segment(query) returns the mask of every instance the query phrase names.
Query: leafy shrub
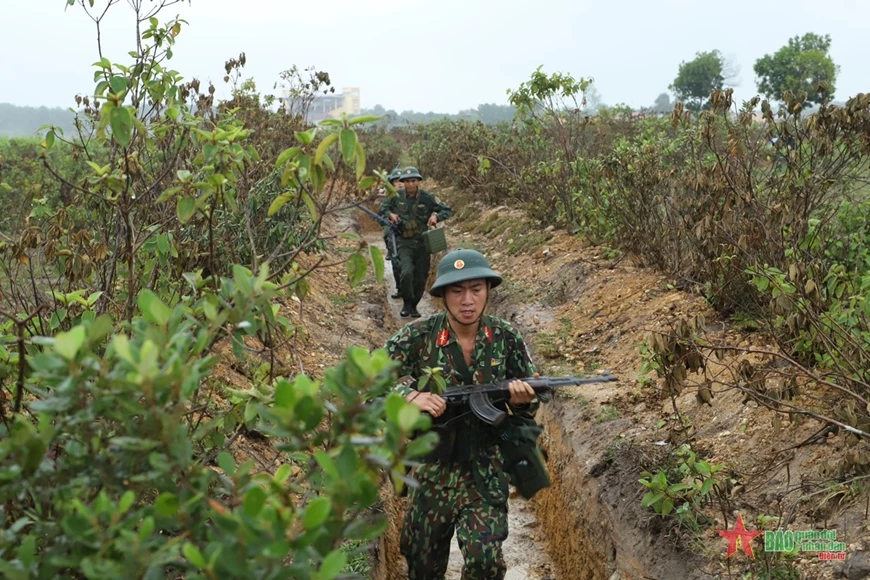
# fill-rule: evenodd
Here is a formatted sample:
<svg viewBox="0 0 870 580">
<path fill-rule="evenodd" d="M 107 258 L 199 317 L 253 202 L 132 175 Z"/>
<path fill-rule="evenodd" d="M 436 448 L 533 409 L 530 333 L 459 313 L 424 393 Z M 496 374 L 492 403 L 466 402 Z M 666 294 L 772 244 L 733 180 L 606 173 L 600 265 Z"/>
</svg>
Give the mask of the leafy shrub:
<svg viewBox="0 0 870 580">
<path fill-rule="evenodd" d="M 304 375 L 280 376 L 276 359 L 296 330 L 274 301 L 292 294 L 305 302 L 312 267 L 302 267 L 299 256 L 323 247 L 322 220 L 380 181 L 376 175 L 365 176 L 366 154 L 355 130 L 368 119 L 340 120 L 322 130 L 301 126 L 298 118 L 266 113 L 250 84 L 236 90 L 231 104 L 213 102 L 213 92 L 165 67 L 185 21 L 157 19 L 160 8 L 131 5 L 143 34 L 128 66 L 103 58 L 97 62 L 93 97 L 78 97 L 77 137 L 50 126 L 40 146 L 39 162 L 71 200 L 38 197 L 38 184 L 13 178 L 11 185 L 27 214 L 0 243 L 0 512 L 0 571 L 8 578 L 232 578 L 336 578 L 347 565 L 346 542 L 370 542 L 386 525 L 373 509 L 385 477 L 398 488 L 412 481 L 404 474 L 408 462 L 432 448 L 430 436 L 409 443 L 408 434 L 429 424 L 417 409 L 390 391 L 395 366 L 385 352 L 352 347 L 341 364 L 326 370 L 318 382 Z M 245 388 L 229 388 L 212 373 L 226 345 L 240 363 L 257 356 L 263 367 Z M 240 436 L 265 437 L 278 454 L 274 474 L 232 456 Z M 366 278 L 369 260 L 379 281 L 385 269 L 380 251 L 360 244 L 345 255 L 349 284 L 358 285 Z M 279 146 L 268 137 L 256 142 L 257 129 L 280 129 Z M 227 62 L 228 78 L 245 64 L 243 55 Z M 67 156 L 85 161 L 84 169 L 63 162 Z"/>
</svg>

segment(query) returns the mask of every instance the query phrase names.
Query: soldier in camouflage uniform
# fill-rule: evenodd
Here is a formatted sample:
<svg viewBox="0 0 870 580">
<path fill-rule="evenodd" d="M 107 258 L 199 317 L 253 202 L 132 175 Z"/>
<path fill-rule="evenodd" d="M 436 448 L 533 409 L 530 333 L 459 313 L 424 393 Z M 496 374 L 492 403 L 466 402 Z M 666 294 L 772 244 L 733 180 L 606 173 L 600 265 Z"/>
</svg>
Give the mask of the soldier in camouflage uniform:
<svg viewBox="0 0 870 580">
<path fill-rule="evenodd" d="M 434 227 L 438 221 L 443 221 L 452 215 L 452 209 L 441 203 L 430 193 L 418 187 L 422 177 L 415 167 L 402 168 L 400 178 L 403 188 L 396 196 L 389 197 L 381 204 L 380 215 L 402 226 L 402 235 L 397 241 L 400 265 L 400 293 L 404 303 L 400 315 L 404 318 L 409 316 L 417 318 L 421 316 L 417 310 L 417 306 L 423 295 L 430 264 L 430 255 L 426 248 L 422 235 L 428 227 Z"/>
<path fill-rule="evenodd" d="M 401 385 L 396 387 L 409 401 L 436 418 L 433 427 L 440 435 L 438 447 L 411 473 L 421 486 L 410 491 L 410 506 L 403 523 L 401 549 L 408 563 L 410 580 L 443 579 L 447 568 L 450 542 L 455 529 L 464 559 L 463 580 L 504 578 L 506 569 L 501 546 L 508 534 L 508 478 L 503 469 L 504 458 L 498 445 L 499 428 L 487 425 L 469 413 L 447 413 L 445 400 L 436 394 L 437 387 L 431 379 L 420 391 Z M 470 250 L 456 250 L 446 255 L 439 263 L 437 280 L 429 291 L 432 296 L 442 298 L 446 312 L 406 325 L 387 341 L 386 348 L 392 358 L 400 362 L 399 375 L 419 379 L 426 367 L 442 367 L 447 388 L 537 376 L 523 339 L 505 320 L 483 314 L 490 290 L 503 282 L 480 253 Z M 524 380 L 510 382 L 510 400 L 497 406 L 514 414 L 534 417 L 539 405 L 534 392 Z"/>
<path fill-rule="evenodd" d="M 398 254 L 394 255 L 392 249 L 392 245 L 389 227 L 384 226 L 384 240 L 387 252 L 385 259 L 391 261 L 392 270 L 396 288 L 396 292 L 391 295 L 392 300 L 401 298 L 400 289 L 400 268 L 401 266 Z M 399 186 L 399 180 L 401 169 L 398 165 L 388 177 L 389 183 L 396 189 L 398 194 L 401 195 Z"/>
</svg>

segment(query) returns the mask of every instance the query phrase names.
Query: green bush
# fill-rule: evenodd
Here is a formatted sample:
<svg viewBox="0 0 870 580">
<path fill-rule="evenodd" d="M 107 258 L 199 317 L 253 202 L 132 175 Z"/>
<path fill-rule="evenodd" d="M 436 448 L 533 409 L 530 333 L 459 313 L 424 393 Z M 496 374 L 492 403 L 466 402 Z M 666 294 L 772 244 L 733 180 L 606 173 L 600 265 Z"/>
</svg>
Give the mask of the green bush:
<svg viewBox="0 0 870 580">
<path fill-rule="evenodd" d="M 380 181 L 376 175 L 366 176 L 366 154 L 357 132 L 366 119 L 343 120 L 314 129 L 264 111 L 247 84 L 234 94 L 232 105 L 214 103 L 213 92 L 167 67 L 175 41 L 187 23 L 176 19 L 161 23 L 156 9 L 130 4 L 143 30 L 127 66 L 102 57 L 95 65 L 95 87 L 91 97 L 81 97 L 77 137 L 50 126 L 35 153 L 29 144 L 17 153 L 11 188 L 22 187 L 22 216 L 0 240 L 0 512 L 0 571 L 7 578 L 335 578 L 346 568 L 349 543 L 369 544 L 387 525 L 373 510 L 385 479 L 401 490 L 408 462 L 432 448 L 431 436 L 409 442 L 408 434 L 430 422 L 391 390 L 395 366 L 385 352 L 352 347 L 338 366 L 326 369 L 319 381 L 283 370 L 278 361 L 297 330 L 276 303 L 293 295 L 305 303 L 311 271 L 299 265 L 300 254 L 323 248 L 322 219 Z M 348 284 L 357 286 L 366 278 L 369 261 L 379 282 L 384 274 L 383 256 L 360 243 L 344 256 Z M 280 465 L 271 473 L 232 456 L 240 436 L 267 438 Z M 258 371 L 242 389 L 222 384 L 213 371 L 226 344 L 241 367 L 257 365 Z M 38 184 L 20 173 L 42 165 L 40 176 L 60 197 L 40 197 Z M 276 142 L 251 137 L 263 128 L 296 128 Z M 227 63 L 228 78 L 244 66 L 244 55 Z"/>
</svg>

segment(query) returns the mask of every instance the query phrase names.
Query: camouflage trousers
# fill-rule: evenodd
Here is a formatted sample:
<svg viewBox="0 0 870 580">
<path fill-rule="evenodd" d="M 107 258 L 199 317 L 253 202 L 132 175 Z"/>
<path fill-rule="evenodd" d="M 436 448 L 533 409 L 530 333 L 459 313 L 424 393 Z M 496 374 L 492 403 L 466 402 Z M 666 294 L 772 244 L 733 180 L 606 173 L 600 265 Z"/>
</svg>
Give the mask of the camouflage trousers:
<svg viewBox="0 0 870 580">
<path fill-rule="evenodd" d="M 499 456 L 497 472 L 472 462 L 458 464 L 442 463 L 423 464 L 412 475 L 420 484 L 420 488 L 410 490 L 410 505 L 404 519 L 401 540 L 401 550 L 408 563 L 409 580 L 436 580 L 444 578 L 448 564 L 451 539 L 455 530 L 464 561 L 462 580 L 502 580 L 506 572 L 501 543 L 508 537 L 507 502 L 507 481 L 501 472 L 501 461 Z M 481 493 L 478 481 L 483 484 L 485 492 Z M 472 468 L 478 472 L 477 482 Z"/>
</svg>

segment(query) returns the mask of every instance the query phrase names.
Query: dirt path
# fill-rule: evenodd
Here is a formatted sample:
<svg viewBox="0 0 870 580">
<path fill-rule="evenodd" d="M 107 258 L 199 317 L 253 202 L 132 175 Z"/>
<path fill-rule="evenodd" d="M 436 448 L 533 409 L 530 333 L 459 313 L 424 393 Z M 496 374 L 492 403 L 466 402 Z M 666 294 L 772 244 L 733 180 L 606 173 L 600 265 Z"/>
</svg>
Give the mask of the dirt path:
<svg viewBox="0 0 870 580">
<path fill-rule="evenodd" d="M 539 528 L 533 508 L 530 503 L 517 496 L 510 499 L 509 506 L 509 536 L 503 546 L 504 553 L 508 569 L 506 580 L 554 580 L 553 565 L 547 552 L 542 530 Z M 389 295 L 395 291 L 391 263 L 386 261 L 384 280 L 386 292 L 392 318 L 384 321 L 385 325 L 397 329 L 402 325 L 415 320 L 411 318 L 403 319 L 399 315 L 403 301 L 390 299 Z M 451 544 L 450 558 L 446 580 L 460 580 L 463 560 L 455 535 Z M 417 307 L 423 318 L 440 312 L 441 308 L 428 294 L 424 294 L 424 298 Z M 367 233 L 363 236 L 367 243 L 374 245 L 385 251 L 382 237 L 375 233 Z M 440 256 L 434 256 L 433 261 L 437 260 Z"/>
</svg>

